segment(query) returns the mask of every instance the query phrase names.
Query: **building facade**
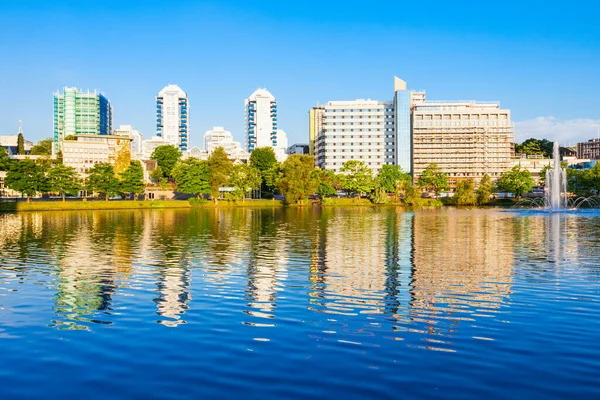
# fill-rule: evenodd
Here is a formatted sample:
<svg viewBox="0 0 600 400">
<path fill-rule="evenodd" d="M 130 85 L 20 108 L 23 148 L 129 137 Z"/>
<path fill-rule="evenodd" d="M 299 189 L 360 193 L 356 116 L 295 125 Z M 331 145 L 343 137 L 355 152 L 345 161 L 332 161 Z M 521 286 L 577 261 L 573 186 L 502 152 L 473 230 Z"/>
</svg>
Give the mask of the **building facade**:
<svg viewBox="0 0 600 400">
<path fill-rule="evenodd" d="M 435 163 L 447 174 L 451 185 L 462 179 L 472 179 L 477 182 L 485 173 L 495 180 L 512 166 L 514 136 L 509 110 L 501 109 L 499 102 L 453 101 L 427 101 L 425 91 L 408 91 L 406 82 L 394 76 L 394 96 L 392 101 L 357 100 L 353 101 L 333 101 L 324 106 L 314 107 L 309 113 L 309 144 L 314 135 L 314 153 L 317 167 L 338 171 L 347 160 L 361 160 L 376 173 L 384 165 L 397 165 L 417 179 L 429 164 Z"/>
<path fill-rule="evenodd" d="M 306 155 L 310 154 L 310 146 L 307 144 L 300 144 L 295 144 L 291 145 L 293 146 L 289 146 L 287 151 L 288 155 L 297 154 L 302 155 Z"/>
<path fill-rule="evenodd" d="M 376 173 L 383 164 L 394 164 L 394 143 L 392 138 L 394 129 L 394 112 L 393 103 L 370 100 L 356 100 L 354 101 L 331 101 L 324 106 L 321 124 L 322 128 L 317 134 L 315 142 L 315 153 L 317 165 L 323 169 L 330 169 L 338 172 L 345 162 L 351 160 L 362 161 Z"/>
<path fill-rule="evenodd" d="M 206 131 L 204 135 L 205 150 L 210 154 L 218 147 L 223 147 L 227 154 L 236 154 L 242 151 L 242 146 L 240 142 L 234 141 L 233 136 L 230 131 L 225 130 L 225 127 L 215 126 L 210 130 Z"/>
<path fill-rule="evenodd" d="M 11 157 L 18 154 L 18 134 L 16 135 L 4 135 L 0 136 L 0 147 L 4 148 Z M 34 146 L 34 143 L 28 140 L 24 140 L 24 144 L 25 154 L 29 154 L 31 150 Z"/>
<path fill-rule="evenodd" d="M 460 180 L 471 179 L 477 182 L 486 174 L 495 180 L 512 167 L 512 158 L 514 154 L 514 139 L 509 110 L 501 109 L 499 102 L 453 101 L 427 101 L 423 93 L 422 97 L 412 99 L 412 153 L 414 177 L 418 177 L 430 164 L 435 163 L 449 176 L 449 182 L 451 186 Z"/>
<path fill-rule="evenodd" d="M 317 138 L 318 133 L 322 130 L 322 122 L 325 108 L 322 106 L 314 106 L 309 112 L 309 154 L 315 156 L 315 142 Z"/>
<path fill-rule="evenodd" d="M 63 165 L 73 167 L 82 177 L 86 177 L 90 168 L 99 163 L 109 163 L 113 165 L 117 174 L 123 172 L 130 164 L 131 158 L 130 145 L 131 139 L 125 136 L 107 135 L 76 135 L 72 138 L 63 140 Z"/>
<path fill-rule="evenodd" d="M 54 93 L 54 111 L 53 118 L 54 122 L 53 143 L 53 150 L 54 154 L 58 153 L 62 148 L 62 142 L 65 137 L 73 135 L 111 135 L 113 130 L 113 109 L 109 100 L 103 95 L 95 91 L 92 93 L 88 91 L 85 93 L 75 88 L 65 87 L 62 94 L 59 92 Z"/>
<path fill-rule="evenodd" d="M 134 129 L 132 125 L 120 125 L 118 129 L 114 129 L 113 134 L 116 135 L 129 137 L 131 140 L 130 147 L 132 155 L 139 155 L 142 151 L 142 146 L 144 139 L 142 134 L 138 130 Z"/>
<path fill-rule="evenodd" d="M 267 146 L 277 148 L 278 144 L 277 109 L 277 103 L 274 96 L 266 89 L 259 88 L 251 94 L 249 98 L 245 99 L 245 142 L 246 150 L 250 152 L 259 147 L 263 147 Z"/>
<path fill-rule="evenodd" d="M 189 144 L 189 103 L 186 93 L 176 85 L 170 84 L 162 89 L 156 98 L 156 136 L 161 137 L 168 144 L 174 145 L 182 151 L 188 150 Z"/>
<path fill-rule="evenodd" d="M 577 143 L 576 152 L 577 158 L 581 159 L 585 159 L 596 160 L 600 159 L 600 138 L 596 138 L 590 140 L 586 142 Z"/>
</svg>

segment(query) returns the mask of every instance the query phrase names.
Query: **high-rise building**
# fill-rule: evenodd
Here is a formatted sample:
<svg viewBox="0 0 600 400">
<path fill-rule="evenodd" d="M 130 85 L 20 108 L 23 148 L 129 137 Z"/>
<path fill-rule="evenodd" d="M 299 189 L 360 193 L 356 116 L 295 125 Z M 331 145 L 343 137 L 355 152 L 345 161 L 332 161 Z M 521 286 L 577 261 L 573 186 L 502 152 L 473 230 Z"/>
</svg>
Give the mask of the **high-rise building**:
<svg viewBox="0 0 600 400">
<path fill-rule="evenodd" d="M 246 150 L 250 152 L 259 147 L 271 146 L 275 148 L 278 147 L 277 112 L 277 103 L 274 96 L 266 89 L 259 88 L 251 94 L 249 98 L 245 99 L 245 120 Z"/>
<path fill-rule="evenodd" d="M 168 144 L 174 145 L 182 151 L 188 150 L 189 136 L 189 104 L 186 93 L 176 85 L 170 84 L 161 90 L 156 98 L 156 125 L 157 127 L 156 136 L 161 137 Z"/>
<path fill-rule="evenodd" d="M 315 143 L 315 149 L 316 163 L 320 168 L 333 170 L 338 172 L 345 162 L 351 160 L 359 160 L 376 172 L 385 164 L 394 164 L 394 144 L 393 140 L 394 122 L 394 107 L 392 102 L 386 102 L 359 99 L 354 101 L 330 101 L 323 107 L 322 128 L 318 133 Z"/>
<path fill-rule="evenodd" d="M 447 174 L 452 185 L 463 178 L 477 181 L 486 173 L 494 180 L 510 168 L 513 154 L 513 132 L 509 110 L 501 109 L 499 102 L 453 101 L 434 101 L 426 100 L 425 92 L 408 91 L 406 83 L 395 76 L 393 101 L 358 100 L 354 101 L 333 101 L 324 106 L 314 107 L 309 114 L 309 141 L 314 136 L 314 151 L 317 167 L 338 171 L 347 160 L 361 160 L 376 173 L 384 164 L 397 165 L 417 179 L 428 165 L 435 163 Z"/>
<path fill-rule="evenodd" d="M 55 154 L 62 149 L 62 142 L 65 137 L 73 135 L 108 135 L 112 134 L 113 126 L 113 110 L 110 101 L 103 95 L 95 91 L 92 93 L 88 91 L 84 93 L 75 88 L 65 87 L 62 94 L 59 92 L 54 93 L 54 118 L 53 151 Z"/>
<path fill-rule="evenodd" d="M 314 106 L 309 112 L 309 154 L 315 156 L 315 143 L 317 136 L 318 132 L 322 131 L 322 121 L 324 113 L 325 108 L 322 106 Z"/>
</svg>

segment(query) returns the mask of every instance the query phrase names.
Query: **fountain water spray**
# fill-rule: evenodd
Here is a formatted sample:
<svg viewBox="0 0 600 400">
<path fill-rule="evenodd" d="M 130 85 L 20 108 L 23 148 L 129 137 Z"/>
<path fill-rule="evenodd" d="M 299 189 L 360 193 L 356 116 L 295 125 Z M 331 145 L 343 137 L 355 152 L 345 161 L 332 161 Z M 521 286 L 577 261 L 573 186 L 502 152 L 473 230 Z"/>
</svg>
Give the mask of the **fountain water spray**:
<svg viewBox="0 0 600 400">
<path fill-rule="evenodd" d="M 567 184 L 567 180 L 566 171 L 561 166 L 559 150 L 559 144 L 554 141 L 553 154 L 553 167 L 546 172 L 546 188 L 545 195 L 546 203 L 549 207 L 551 211 L 557 211 L 566 210 L 568 205 Z"/>
</svg>

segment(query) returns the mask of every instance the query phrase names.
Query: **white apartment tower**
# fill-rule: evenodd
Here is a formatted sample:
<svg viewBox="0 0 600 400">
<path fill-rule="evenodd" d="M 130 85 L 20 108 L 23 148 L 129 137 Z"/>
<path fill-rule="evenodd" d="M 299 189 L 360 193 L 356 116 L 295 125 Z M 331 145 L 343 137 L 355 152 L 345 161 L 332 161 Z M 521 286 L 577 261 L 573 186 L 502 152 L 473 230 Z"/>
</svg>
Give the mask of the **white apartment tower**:
<svg viewBox="0 0 600 400">
<path fill-rule="evenodd" d="M 249 98 L 245 99 L 245 120 L 246 150 L 250 152 L 259 147 L 269 146 L 274 148 L 278 148 L 277 111 L 277 103 L 273 95 L 267 89 L 259 88 L 251 94 Z"/>
<path fill-rule="evenodd" d="M 170 84 L 161 90 L 156 98 L 156 127 L 157 125 L 156 135 L 161 138 L 168 144 L 174 145 L 182 151 L 188 151 L 189 135 L 189 104 L 186 93 L 176 85 Z"/>
</svg>

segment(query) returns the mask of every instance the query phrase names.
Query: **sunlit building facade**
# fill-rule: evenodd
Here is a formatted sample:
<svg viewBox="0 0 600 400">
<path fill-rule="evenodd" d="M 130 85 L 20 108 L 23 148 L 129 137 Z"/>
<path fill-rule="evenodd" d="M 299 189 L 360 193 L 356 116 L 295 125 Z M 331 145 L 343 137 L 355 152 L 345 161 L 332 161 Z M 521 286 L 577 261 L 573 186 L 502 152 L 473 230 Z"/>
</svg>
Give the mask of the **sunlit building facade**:
<svg viewBox="0 0 600 400">
<path fill-rule="evenodd" d="M 72 87 L 65 87 L 62 93 L 58 92 L 54 93 L 54 109 L 53 118 L 54 122 L 53 141 L 53 153 L 56 154 L 62 149 L 62 142 L 64 138 L 73 135 L 111 135 L 113 130 L 113 109 L 111 103 L 104 95 L 97 92 L 84 92 Z"/>
<path fill-rule="evenodd" d="M 162 89 L 156 98 L 156 136 L 160 137 L 168 144 L 174 145 L 182 151 L 186 151 L 189 146 L 189 104 L 186 93 L 177 85 L 170 84 Z"/>
<path fill-rule="evenodd" d="M 246 151 L 251 152 L 257 148 L 267 146 L 277 148 L 279 143 L 278 138 L 277 111 L 277 103 L 274 96 L 267 89 L 259 88 L 250 95 L 245 101 L 245 123 Z"/>
</svg>

